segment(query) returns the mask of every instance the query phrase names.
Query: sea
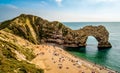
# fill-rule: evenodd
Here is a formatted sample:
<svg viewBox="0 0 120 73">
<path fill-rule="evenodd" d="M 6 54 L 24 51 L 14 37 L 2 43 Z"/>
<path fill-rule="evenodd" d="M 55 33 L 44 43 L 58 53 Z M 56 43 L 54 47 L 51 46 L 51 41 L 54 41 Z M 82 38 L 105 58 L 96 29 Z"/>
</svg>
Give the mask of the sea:
<svg viewBox="0 0 120 73">
<path fill-rule="evenodd" d="M 112 48 L 108 49 L 100 50 L 99 51 L 97 47 L 98 43 L 97 41 L 93 36 L 89 36 L 86 43 L 87 43 L 87 46 L 85 47 L 79 48 L 79 50 L 78 51 L 70 50 L 69 52 L 74 55 L 78 57 L 82 58 L 86 60 L 97 64 L 111 69 L 116 71 L 120 72 L 120 22 L 63 22 L 64 25 L 74 30 L 76 30 L 84 27 L 90 25 L 97 26 L 101 25 L 105 26 L 109 33 L 109 41 L 112 45 Z"/>
</svg>

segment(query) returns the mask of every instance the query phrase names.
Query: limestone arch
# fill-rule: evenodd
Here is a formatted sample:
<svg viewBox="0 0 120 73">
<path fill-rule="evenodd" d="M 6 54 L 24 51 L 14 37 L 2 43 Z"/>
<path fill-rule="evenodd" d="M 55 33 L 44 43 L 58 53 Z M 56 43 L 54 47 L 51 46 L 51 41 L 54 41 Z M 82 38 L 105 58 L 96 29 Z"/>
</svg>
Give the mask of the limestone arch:
<svg viewBox="0 0 120 73">
<path fill-rule="evenodd" d="M 105 27 L 101 25 L 99 26 L 87 26 L 83 28 L 84 34 L 85 32 L 84 37 L 85 35 L 84 39 L 84 43 L 83 43 L 86 47 L 86 43 L 89 36 L 93 36 L 98 42 L 98 48 L 111 48 L 112 47 L 110 43 L 108 42 L 109 34 Z"/>
</svg>

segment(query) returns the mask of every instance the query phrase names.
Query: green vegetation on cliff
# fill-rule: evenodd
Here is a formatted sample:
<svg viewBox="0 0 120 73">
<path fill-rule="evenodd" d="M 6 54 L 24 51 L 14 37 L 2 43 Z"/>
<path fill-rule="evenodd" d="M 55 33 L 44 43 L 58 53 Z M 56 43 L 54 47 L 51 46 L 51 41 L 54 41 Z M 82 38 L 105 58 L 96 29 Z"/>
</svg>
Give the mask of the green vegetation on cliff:
<svg viewBox="0 0 120 73">
<path fill-rule="evenodd" d="M 7 37 L 11 36 L 6 34 L 6 37 L 4 34 L 0 33 L 0 73 L 44 73 L 44 70 L 36 68 L 36 67 L 35 65 L 28 62 L 28 61 L 32 60 L 35 56 L 32 51 L 33 50 L 29 48 L 25 48 L 19 45 L 17 45 L 9 40 L 11 39 Z"/>
<path fill-rule="evenodd" d="M 0 29 L 4 30 L 4 31 L 12 33 L 16 35 L 20 35 L 19 36 L 26 39 L 35 44 L 39 44 L 40 43 L 48 41 L 46 40 L 52 37 L 51 36 L 55 34 L 59 34 L 63 36 L 66 36 L 71 29 L 65 26 L 61 23 L 57 21 L 51 22 L 48 21 L 36 16 L 30 15 L 21 14 L 21 15 L 11 20 L 7 21 L 4 22 L 0 24 Z"/>
</svg>

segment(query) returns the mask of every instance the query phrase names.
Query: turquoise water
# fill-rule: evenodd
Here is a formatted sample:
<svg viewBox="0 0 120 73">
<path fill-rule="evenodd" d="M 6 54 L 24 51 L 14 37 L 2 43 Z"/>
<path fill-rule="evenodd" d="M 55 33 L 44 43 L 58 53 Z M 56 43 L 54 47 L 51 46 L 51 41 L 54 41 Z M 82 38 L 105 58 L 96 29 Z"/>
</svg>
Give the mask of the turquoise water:
<svg viewBox="0 0 120 73">
<path fill-rule="evenodd" d="M 94 63 L 99 64 L 103 66 L 105 66 L 112 69 L 117 71 L 120 72 L 120 22 L 63 22 L 63 24 L 64 24 L 72 29 L 77 30 L 75 29 L 79 29 L 87 25 L 95 25 L 93 26 L 101 25 L 105 26 L 109 32 L 110 36 L 109 34 L 109 40 L 112 45 L 112 48 L 110 49 L 103 50 L 99 50 L 97 49 L 97 45 L 98 43 L 94 37 L 90 36 L 88 37 L 87 44 L 86 48 L 79 48 L 79 50 L 77 51 L 68 51 L 75 55 L 79 57 L 83 58 Z"/>
</svg>

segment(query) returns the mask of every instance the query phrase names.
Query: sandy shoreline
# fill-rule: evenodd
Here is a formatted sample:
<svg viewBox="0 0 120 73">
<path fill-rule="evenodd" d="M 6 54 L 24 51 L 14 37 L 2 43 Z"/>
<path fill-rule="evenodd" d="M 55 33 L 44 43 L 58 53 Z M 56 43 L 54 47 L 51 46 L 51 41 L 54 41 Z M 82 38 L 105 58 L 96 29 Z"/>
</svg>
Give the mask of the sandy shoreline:
<svg viewBox="0 0 120 73">
<path fill-rule="evenodd" d="M 80 59 L 87 63 L 92 64 L 90 65 L 95 66 L 102 69 L 106 69 L 107 71 L 116 72 L 116 73 L 118 72 L 111 69 L 104 66 L 102 66 L 98 64 L 88 61 L 80 57 L 78 57 L 70 53 L 71 55 L 75 56 L 75 57 Z"/>
<path fill-rule="evenodd" d="M 61 47 L 46 45 L 36 45 L 35 47 L 34 45 L 34 50 L 33 50 L 36 56 L 36 57 L 30 62 L 34 64 L 39 68 L 41 68 L 45 70 L 45 73 L 69 73 L 67 72 L 72 73 L 117 73 L 117 72 L 112 70 L 105 67 L 103 67 L 99 65 L 92 63 L 83 59 L 79 58 L 75 56 L 60 48 Z"/>
</svg>

